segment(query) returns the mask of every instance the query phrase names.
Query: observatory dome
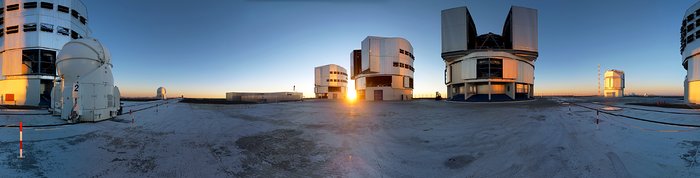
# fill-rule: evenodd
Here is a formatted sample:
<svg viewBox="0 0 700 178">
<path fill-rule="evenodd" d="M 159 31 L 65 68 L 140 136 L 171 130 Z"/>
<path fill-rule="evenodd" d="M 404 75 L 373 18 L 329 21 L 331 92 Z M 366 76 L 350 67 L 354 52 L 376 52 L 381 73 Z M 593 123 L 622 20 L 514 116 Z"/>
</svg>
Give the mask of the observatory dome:
<svg viewBox="0 0 700 178">
<path fill-rule="evenodd" d="M 166 96 L 167 92 L 165 88 L 164 87 L 160 87 L 157 89 L 157 93 L 156 97 L 159 99 L 166 99 Z"/>
<path fill-rule="evenodd" d="M 64 77 L 71 78 L 86 74 L 94 69 L 103 65 L 104 64 L 108 64 L 111 68 L 111 57 L 109 52 L 104 45 L 103 45 L 97 40 L 93 38 L 85 38 L 83 39 L 73 40 L 65 44 L 57 58 L 57 62 L 58 75 L 63 75 Z"/>
</svg>

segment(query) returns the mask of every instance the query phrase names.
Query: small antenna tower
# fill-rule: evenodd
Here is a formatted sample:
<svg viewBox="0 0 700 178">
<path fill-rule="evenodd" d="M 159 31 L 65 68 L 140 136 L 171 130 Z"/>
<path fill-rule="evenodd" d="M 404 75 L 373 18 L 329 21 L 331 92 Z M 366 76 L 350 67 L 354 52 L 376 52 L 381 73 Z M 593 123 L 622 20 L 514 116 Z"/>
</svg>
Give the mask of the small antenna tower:
<svg viewBox="0 0 700 178">
<path fill-rule="evenodd" d="M 597 85 L 598 93 L 597 92 L 598 96 L 601 96 L 601 84 L 600 86 L 601 80 L 601 75 L 600 68 L 600 64 L 598 64 L 598 87 Z"/>
</svg>

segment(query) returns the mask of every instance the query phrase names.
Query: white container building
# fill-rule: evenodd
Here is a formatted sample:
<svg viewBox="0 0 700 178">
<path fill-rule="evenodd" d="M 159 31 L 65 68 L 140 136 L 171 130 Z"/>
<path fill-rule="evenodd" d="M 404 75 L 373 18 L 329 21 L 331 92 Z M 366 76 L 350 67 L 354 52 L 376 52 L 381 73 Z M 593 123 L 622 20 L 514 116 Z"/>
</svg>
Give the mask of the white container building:
<svg viewBox="0 0 700 178">
<path fill-rule="evenodd" d="M 537 10 L 523 7 L 512 6 L 504 24 L 502 34 L 489 33 L 478 35 L 474 22 L 467 7 L 460 7 L 443 10 L 441 15 L 442 33 L 442 57 L 445 64 L 444 76 L 447 89 L 448 99 L 456 101 L 501 101 L 524 100 L 533 98 L 534 74 L 534 64 L 538 56 Z"/>
<path fill-rule="evenodd" d="M 2 0 L 0 4 L 0 58 L 0 105 L 52 106 L 51 93 L 54 83 L 58 78 L 56 71 L 56 57 L 63 45 L 73 39 L 78 39 L 89 36 L 91 32 L 87 25 L 88 21 L 88 12 L 83 2 L 79 0 L 56 0 L 46 1 L 24 0 Z"/>
<path fill-rule="evenodd" d="M 393 38 L 369 36 L 362 41 L 362 46 L 361 50 L 354 50 L 351 54 L 351 77 L 355 82 L 355 88 L 358 100 L 376 101 L 387 100 L 411 100 L 413 95 L 413 79 L 414 69 L 413 65 L 414 61 L 413 48 L 411 44 L 405 39 L 401 38 Z"/>
<path fill-rule="evenodd" d="M 322 66 L 315 67 L 314 71 L 315 81 L 314 90 L 316 98 L 325 99 L 343 99 L 347 96 L 347 92 L 348 74 L 346 69 L 338 65 L 334 64 L 330 64 Z"/>
<path fill-rule="evenodd" d="M 682 55 L 682 66 L 688 71 L 684 83 L 684 90 L 685 102 L 693 104 L 700 104 L 700 37 L 700 1 L 688 8 L 683 19 L 681 29 L 680 27 L 681 35 L 680 37 L 681 45 L 680 51 Z"/>
<path fill-rule="evenodd" d="M 625 76 L 623 71 L 619 70 L 609 70 L 604 73 L 604 97 L 623 97 L 624 95 L 625 81 Z"/>
</svg>

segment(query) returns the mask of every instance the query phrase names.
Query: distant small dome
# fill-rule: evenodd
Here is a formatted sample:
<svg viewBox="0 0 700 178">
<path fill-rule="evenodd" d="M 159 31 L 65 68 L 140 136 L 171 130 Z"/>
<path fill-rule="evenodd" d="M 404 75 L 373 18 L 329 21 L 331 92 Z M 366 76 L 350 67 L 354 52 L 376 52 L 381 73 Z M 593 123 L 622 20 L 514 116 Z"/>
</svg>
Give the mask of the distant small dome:
<svg viewBox="0 0 700 178">
<path fill-rule="evenodd" d="M 157 89 L 157 93 L 160 94 L 166 94 L 167 92 L 165 88 L 164 87 L 160 87 Z"/>
<path fill-rule="evenodd" d="M 156 98 L 161 99 L 167 99 L 166 96 L 167 92 L 165 88 L 163 87 L 159 87 L 157 90 Z"/>
</svg>

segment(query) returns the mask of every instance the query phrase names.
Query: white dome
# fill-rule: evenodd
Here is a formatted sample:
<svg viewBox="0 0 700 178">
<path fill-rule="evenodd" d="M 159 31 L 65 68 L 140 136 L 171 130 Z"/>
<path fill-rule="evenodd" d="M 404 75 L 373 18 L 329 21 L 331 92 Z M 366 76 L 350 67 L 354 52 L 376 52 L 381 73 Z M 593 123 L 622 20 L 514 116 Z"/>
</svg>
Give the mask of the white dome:
<svg viewBox="0 0 700 178">
<path fill-rule="evenodd" d="M 65 77 L 72 78 L 77 76 L 84 75 L 98 67 L 102 66 L 104 64 L 108 64 L 111 68 L 111 57 L 109 52 L 98 40 L 91 38 L 86 38 L 82 39 L 73 40 L 65 44 L 59 54 L 56 62 L 59 75 L 63 75 Z"/>
<path fill-rule="evenodd" d="M 157 90 L 157 94 L 166 94 L 167 93 L 165 88 L 163 87 L 159 87 Z"/>
</svg>

